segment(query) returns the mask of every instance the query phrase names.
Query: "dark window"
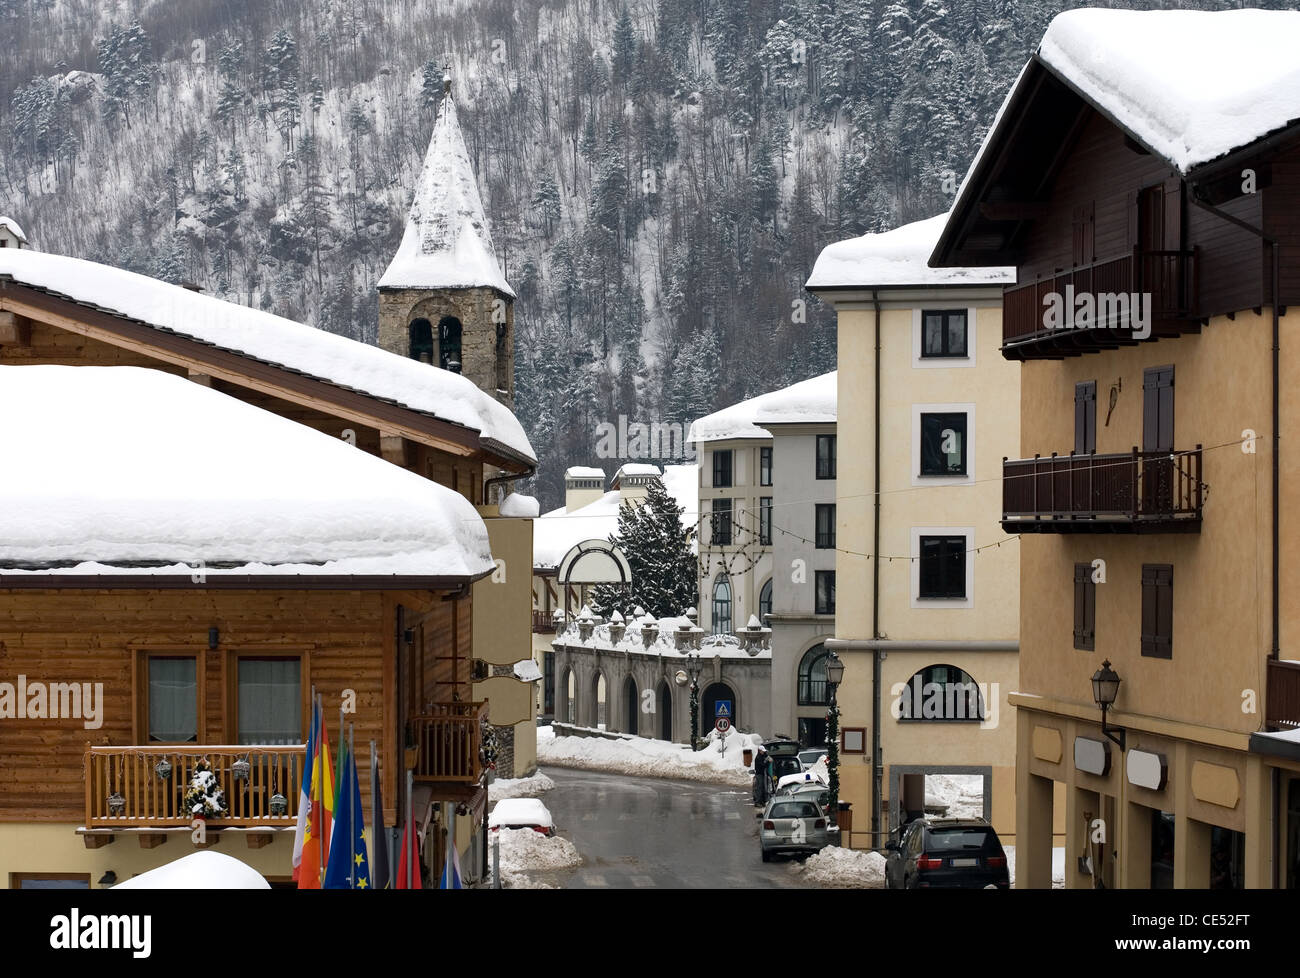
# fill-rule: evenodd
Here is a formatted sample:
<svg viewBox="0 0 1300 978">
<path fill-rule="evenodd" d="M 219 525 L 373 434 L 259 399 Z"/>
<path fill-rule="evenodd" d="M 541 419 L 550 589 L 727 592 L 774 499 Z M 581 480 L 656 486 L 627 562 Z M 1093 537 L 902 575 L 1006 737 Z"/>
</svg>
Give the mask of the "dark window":
<svg viewBox="0 0 1300 978">
<path fill-rule="evenodd" d="M 967 357 L 967 313 L 965 309 L 936 311 L 929 310 L 922 312 L 922 358 Z"/>
<path fill-rule="evenodd" d="M 826 705 L 829 701 L 826 670 L 828 654 L 824 644 L 817 644 L 805 652 L 800 662 L 798 673 L 798 706 L 811 706 Z"/>
<path fill-rule="evenodd" d="M 727 574 L 720 574 L 716 580 L 713 590 L 712 621 L 713 633 L 718 634 L 731 633 L 731 586 Z"/>
<path fill-rule="evenodd" d="M 1075 384 L 1075 428 L 1074 451 L 1077 455 L 1096 452 L 1096 381 L 1088 381 Z"/>
<path fill-rule="evenodd" d="M 1172 565 L 1144 565 L 1142 571 L 1142 614 L 1141 655 L 1146 656 L 1172 659 Z"/>
<path fill-rule="evenodd" d="M 1092 579 L 1093 569 L 1091 563 L 1075 563 L 1074 568 L 1074 621 L 1073 638 L 1074 648 L 1082 650 L 1095 650 L 1095 617 L 1096 585 Z"/>
<path fill-rule="evenodd" d="M 913 675 L 899 696 L 898 719 L 916 721 L 982 721 L 985 717 L 984 703 L 978 686 L 971 676 L 958 667 L 945 664 L 938 664 L 924 668 Z"/>
<path fill-rule="evenodd" d="M 240 655 L 237 659 L 237 721 L 236 744 L 293 744 L 302 742 L 302 713 L 301 660 L 297 657 L 260 658 Z"/>
<path fill-rule="evenodd" d="M 760 546 L 770 546 L 772 542 L 772 497 L 760 497 Z"/>
<path fill-rule="evenodd" d="M 438 326 L 439 338 L 439 364 L 443 369 L 456 373 L 462 372 L 462 325 L 459 319 L 448 316 L 441 319 Z"/>
<path fill-rule="evenodd" d="M 732 541 L 732 499 L 715 499 L 712 501 L 711 540 L 712 545 L 730 545 Z"/>
<path fill-rule="evenodd" d="M 816 435 L 816 478 L 820 480 L 836 479 L 836 456 L 837 448 L 835 435 Z"/>
<path fill-rule="evenodd" d="M 544 714 L 548 716 L 554 716 L 555 686 L 554 651 L 545 651 L 544 656 Z"/>
<path fill-rule="evenodd" d="M 712 452 L 713 472 L 713 487 L 732 487 L 732 472 L 733 452 L 729 450 L 721 450 Z"/>
<path fill-rule="evenodd" d="M 953 476 L 967 474 L 967 415 L 963 413 L 923 413 L 921 417 L 921 475 Z"/>
<path fill-rule="evenodd" d="M 836 538 L 836 504 L 815 504 L 815 549 L 834 549 Z"/>
<path fill-rule="evenodd" d="M 1073 265 L 1077 267 L 1092 264 L 1095 260 L 1095 203 L 1090 201 L 1086 204 L 1074 206 L 1072 217 L 1072 253 Z"/>
<path fill-rule="evenodd" d="M 762 624 L 767 625 L 768 619 L 772 611 L 773 597 L 773 581 L 770 577 L 763 585 L 760 591 L 759 602 L 759 617 Z"/>
<path fill-rule="evenodd" d="M 835 614 L 835 571 L 815 571 L 815 614 Z"/>
<path fill-rule="evenodd" d="M 772 486 L 772 467 L 773 449 L 770 447 L 762 447 L 760 450 L 760 486 Z"/>
<path fill-rule="evenodd" d="M 409 350 L 410 358 L 426 363 L 433 363 L 434 345 L 432 326 L 429 320 L 421 318 L 411 322 L 408 328 Z"/>
<path fill-rule="evenodd" d="M 964 536 L 921 536 L 920 541 L 919 598 L 966 598 L 966 540 Z"/>
</svg>

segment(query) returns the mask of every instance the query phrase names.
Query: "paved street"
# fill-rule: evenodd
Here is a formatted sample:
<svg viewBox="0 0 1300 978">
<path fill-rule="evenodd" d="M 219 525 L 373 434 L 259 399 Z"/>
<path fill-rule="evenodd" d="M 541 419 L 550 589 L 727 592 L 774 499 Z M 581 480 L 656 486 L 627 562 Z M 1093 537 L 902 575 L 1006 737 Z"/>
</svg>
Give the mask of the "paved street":
<svg viewBox="0 0 1300 978">
<path fill-rule="evenodd" d="M 574 842 L 583 858 L 583 866 L 550 874 L 529 874 L 565 888 L 762 888 L 801 887 L 797 862 L 778 860 L 766 865 L 761 861 L 757 839 L 757 823 L 748 791 L 721 785 L 650 779 L 550 767 L 544 769 L 557 785 L 542 798 L 554 816 L 558 834 Z"/>
</svg>

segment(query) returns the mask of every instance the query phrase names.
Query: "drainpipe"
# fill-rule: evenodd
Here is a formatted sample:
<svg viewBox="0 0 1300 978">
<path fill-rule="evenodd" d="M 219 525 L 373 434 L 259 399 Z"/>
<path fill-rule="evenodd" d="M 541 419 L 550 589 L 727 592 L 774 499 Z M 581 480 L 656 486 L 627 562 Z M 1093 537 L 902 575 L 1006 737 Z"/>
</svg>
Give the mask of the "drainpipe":
<svg viewBox="0 0 1300 978">
<path fill-rule="evenodd" d="M 873 289 L 875 363 L 874 402 L 873 531 L 872 641 L 879 640 L 880 559 L 881 489 L 880 469 L 881 405 L 881 309 L 877 291 Z M 871 844 L 874 849 L 878 837 L 882 791 L 883 752 L 880 745 L 881 727 L 881 651 L 877 648 L 872 650 L 872 807 L 870 825 L 872 836 Z"/>
<path fill-rule="evenodd" d="M 507 483 L 531 477 L 536 472 L 536 466 L 531 466 L 523 472 L 516 474 L 506 474 L 488 479 L 483 482 L 481 493 L 481 505 L 489 505 L 491 497 L 491 487 L 498 483 Z"/>
</svg>

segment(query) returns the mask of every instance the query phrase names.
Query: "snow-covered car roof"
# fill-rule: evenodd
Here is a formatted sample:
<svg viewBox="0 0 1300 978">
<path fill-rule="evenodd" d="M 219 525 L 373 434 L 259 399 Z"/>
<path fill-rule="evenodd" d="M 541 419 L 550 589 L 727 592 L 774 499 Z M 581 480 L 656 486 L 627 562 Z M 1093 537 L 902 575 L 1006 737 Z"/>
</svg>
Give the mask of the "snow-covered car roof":
<svg viewBox="0 0 1300 978">
<path fill-rule="evenodd" d="M 176 577 L 213 587 L 238 578 L 270 587 L 269 578 L 396 581 L 463 582 L 493 570 L 486 528 L 475 508 L 462 495 L 332 437 L 175 375 L 147 367 L 0 366 L 0 415 L 15 420 L 39 411 L 39 422 L 0 425 L 0 578 L 6 586 L 23 586 L 24 579 L 96 577 L 110 586 L 128 586 L 126 578 Z"/>
<path fill-rule="evenodd" d="M 250 866 L 231 856 L 213 851 L 198 851 L 190 854 L 116 884 L 112 889 L 271 889 L 268 881 Z"/>
<path fill-rule="evenodd" d="M 489 817 L 489 828 L 531 826 L 546 828 L 555 828 L 551 814 L 545 805 L 537 798 L 509 798 L 497 802 Z"/>
</svg>

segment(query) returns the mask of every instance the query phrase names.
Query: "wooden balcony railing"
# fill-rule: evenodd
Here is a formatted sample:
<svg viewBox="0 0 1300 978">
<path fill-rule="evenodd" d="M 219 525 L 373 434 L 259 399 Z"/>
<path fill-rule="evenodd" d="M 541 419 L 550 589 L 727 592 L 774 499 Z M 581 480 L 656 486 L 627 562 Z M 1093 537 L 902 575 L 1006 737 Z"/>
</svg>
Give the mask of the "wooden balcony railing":
<svg viewBox="0 0 1300 978">
<path fill-rule="evenodd" d="M 1292 730 L 1300 728 L 1300 663 L 1270 658 L 1267 663 L 1266 726 L 1272 730 Z"/>
<path fill-rule="evenodd" d="M 488 702 L 435 703 L 428 714 L 412 718 L 412 728 L 417 753 L 413 779 L 418 782 L 453 782 L 472 784 L 480 780 L 483 770 L 480 754 L 481 740 L 481 726 L 488 714 Z"/>
<path fill-rule="evenodd" d="M 541 634 L 553 632 L 555 628 L 553 617 L 544 611 L 534 609 L 532 612 L 532 626 L 533 632 Z"/>
<path fill-rule="evenodd" d="M 1138 326 L 1130 297 L 1151 294 L 1151 339 L 1197 330 L 1198 265 L 1195 251 L 1135 251 L 1004 290 L 1003 311 L 1003 354 L 1009 359 L 1056 358 L 1135 343 L 1132 333 Z M 1095 299 L 1095 315 L 1090 329 L 1077 324 L 1073 308 L 1065 309 L 1065 327 L 1047 328 L 1044 321 L 1047 297 L 1053 294 L 1066 298 L 1068 288 L 1077 296 L 1090 293 Z M 1099 296 L 1125 296 L 1115 303 L 1098 301 Z"/>
<path fill-rule="evenodd" d="M 197 761 L 207 759 L 226 798 L 227 815 L 206 820 L 209 827 L 282 827 L 295 825 L 306 745 L 244 746 L 142 746 L 90 746 L 85 755 L 86 827 L 142 828 L 188 826 L 192 818 L 182 805 Z M 283 795 L 284 814 L 272 815 L 272 798 Z M 246 777 L 235 777 L 237 761 L 248 762 Z M 165 759 L 172 767 L 166 778 L 160 775 L 157 765 Z"/>
<path fill-rule="evenodd" d="M 1008 533 L 1040 532 L 1063 533 L 1126 532 L 1199 532 L 1204 497 L 1201 445 L 1189 452 L 1141 452 L 1135 447 L 1130 454 L 1055 455 L 1017 460 L 1004 459 L 1002 525 Z"/>
</svg>

